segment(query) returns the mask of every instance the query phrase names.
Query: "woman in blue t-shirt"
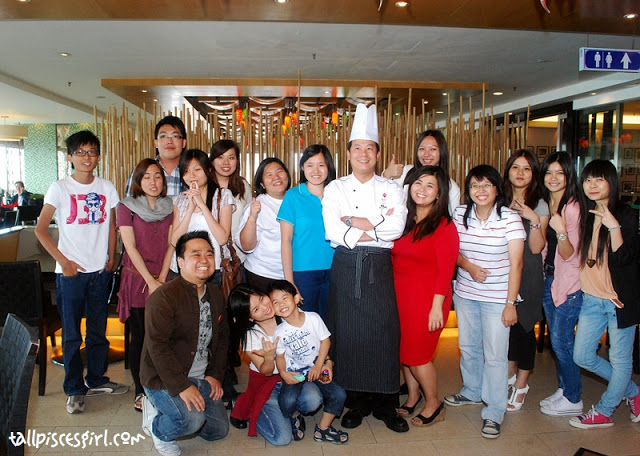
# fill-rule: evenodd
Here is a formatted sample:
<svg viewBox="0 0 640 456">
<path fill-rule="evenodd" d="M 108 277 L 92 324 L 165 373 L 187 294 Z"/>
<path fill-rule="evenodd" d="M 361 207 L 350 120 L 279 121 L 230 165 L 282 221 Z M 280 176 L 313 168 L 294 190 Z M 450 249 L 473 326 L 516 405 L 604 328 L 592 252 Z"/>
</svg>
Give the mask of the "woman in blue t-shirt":
<svg viewBox="0 0 640 456">
<path fill-rule="evenodd" d="M 330 150 L 324 145 L 316 144 L 308 147 L 304 150 L 300 159 L 300 185 L 287 191 L 277 217 L 280 223 L 282 243 L 281 254 L 285 279 L 295 284 L 303 300 L 302 310 L 316 312 L 324 319 L 327 310 L 330 272 L 334 250 L 325 236 L 321 202 L 325 186 L 337 176 Z"/>
</svg>

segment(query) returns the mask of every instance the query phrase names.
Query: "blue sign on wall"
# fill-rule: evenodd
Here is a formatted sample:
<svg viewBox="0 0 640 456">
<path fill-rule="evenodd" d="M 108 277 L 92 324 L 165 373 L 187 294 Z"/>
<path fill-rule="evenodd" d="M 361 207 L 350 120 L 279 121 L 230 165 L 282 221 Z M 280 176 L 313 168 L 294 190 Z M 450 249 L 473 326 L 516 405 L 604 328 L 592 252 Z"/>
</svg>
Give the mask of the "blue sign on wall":
<svg viewBox="0 0 640 456">
<path fill-rule="evenodd" d="M 579 70 L 600 71 L 631 72 L 640 72 L 640 51 L 636 50 L 605 49 L 595 48 L 580 48 L 580 55 Z"/>
</svg>

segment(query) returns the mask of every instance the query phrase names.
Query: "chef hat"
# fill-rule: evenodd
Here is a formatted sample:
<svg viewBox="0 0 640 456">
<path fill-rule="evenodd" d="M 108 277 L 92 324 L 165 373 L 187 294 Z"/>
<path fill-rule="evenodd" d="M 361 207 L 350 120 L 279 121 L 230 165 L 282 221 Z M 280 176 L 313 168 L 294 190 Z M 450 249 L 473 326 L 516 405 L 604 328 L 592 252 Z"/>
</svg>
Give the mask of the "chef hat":
<svg viewBox="0 0 640 456">
<path fill-rule="evenodd" d="M 354 118 L 349 141 L 358 140 L 370 140 L 379 144 L 378 137 L 378 130 L 377 113 L 376 104 L 372 105 L 368 108 L 363 104 L 358 104 Z"/>
</svg>

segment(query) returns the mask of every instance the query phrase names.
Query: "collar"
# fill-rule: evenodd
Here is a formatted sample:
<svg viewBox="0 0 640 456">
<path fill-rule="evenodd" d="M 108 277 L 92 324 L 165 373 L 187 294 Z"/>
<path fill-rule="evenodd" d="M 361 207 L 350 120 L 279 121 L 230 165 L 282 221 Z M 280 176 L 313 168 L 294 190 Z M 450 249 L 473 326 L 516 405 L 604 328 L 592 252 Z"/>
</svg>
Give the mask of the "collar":
<svg viewBox="0 0 640 456">
<path fill-rule="evenodd" d="M 497 221 L 499 218 L 497 212 L 496 205 L 494 204 L 491 211 L 486 223 L 493 222 Z M 476 205 L 474 202 L 470 216 L 473 220 L 476 220 L 480 225 L 480 220 L 476 215 Z"/>
</svg>

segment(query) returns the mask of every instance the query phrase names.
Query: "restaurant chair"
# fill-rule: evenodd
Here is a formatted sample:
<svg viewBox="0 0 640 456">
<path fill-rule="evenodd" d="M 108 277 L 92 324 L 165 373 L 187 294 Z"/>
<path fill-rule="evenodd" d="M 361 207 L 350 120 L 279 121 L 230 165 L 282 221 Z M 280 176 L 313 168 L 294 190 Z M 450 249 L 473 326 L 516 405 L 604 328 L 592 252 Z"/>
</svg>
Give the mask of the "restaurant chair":
<svg viewBox="0 0 640 456">
<path fill-rule="evenodd" d="M 10 313 L 15 314 L 31 326 L 38 328 L 38 339 L 42 348 L 38 354 L 39 374 L 39 395 L 43 396 L 45 392 L 47 360 L 47 337 L 52 337 L 52 347 L 54 344 L 54 333 L 61 328 L 61 321 L 56 307 L 54 306 L 50 291 L 44 289 L 40 264 L 36 259 L 31 261 L 7 262 L 0 262 L 0 322 Z"/>
<path fill-rule="evenodd" d="M 26 424 L 31 385 L 38 348 L 36 329 L 28 326 L 24 321 L 10 313 L 6 318 L 0 342 L 0 454 L 13 455 L 24 455 L 25 445 L 14 446 L 9 439 L 13 432 L 14 438 L 18 432 L 26 437 Z"/>
<path fill-rule="evenodd" d="M 36 206 L 18 206 L 16 214 L 15 225 L 24 225 L 28 223 L 36 225 L 35 224 L 39 215 L 42 207 Z"/>
</svg>

